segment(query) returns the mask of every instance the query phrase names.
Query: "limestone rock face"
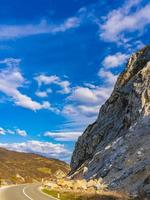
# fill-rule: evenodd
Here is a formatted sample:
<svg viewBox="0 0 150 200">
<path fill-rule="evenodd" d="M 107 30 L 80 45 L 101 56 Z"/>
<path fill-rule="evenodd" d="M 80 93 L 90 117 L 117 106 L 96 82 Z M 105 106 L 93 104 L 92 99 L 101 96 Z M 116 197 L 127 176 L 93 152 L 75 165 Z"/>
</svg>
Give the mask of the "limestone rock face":
<svg viewBox="0 0 150 200">
<path fill-rule="evenodd" d="M 147 47 L 132 55 L 128 62 L 126 69 L 118 78 L 113 91 L 110 97 L 100 109 L 99 115 L 95 123 L 88 126 L 83 135 L 79 137 L 74 150 L 71 162 L 71 172 L 70 174 L 73 178 L 77 173 L 81 173 L 83 178 L 89 179 L 101 177 L 110 188 L 124 188 L 131 192 L 135 192 L 139 189 L 150 172 L 150 46 Z"/>
</svg>

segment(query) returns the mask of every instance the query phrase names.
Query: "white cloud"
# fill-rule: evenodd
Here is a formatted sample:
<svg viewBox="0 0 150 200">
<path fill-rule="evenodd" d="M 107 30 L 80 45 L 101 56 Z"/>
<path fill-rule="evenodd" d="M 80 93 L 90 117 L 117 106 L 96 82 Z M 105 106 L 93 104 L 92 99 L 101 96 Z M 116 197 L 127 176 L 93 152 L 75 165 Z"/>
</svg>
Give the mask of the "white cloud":
<svg viewBox="0 0 150 200">
<path fill-rule="evenodd" d="M 41 75 L 36 76 L 35 79 L 38 83 L 39 87 L 43 84 L 44 85 L 50 85 L 54 84 L 60 86 L 61 88 L 62 89 L 58 90 L 58 93 L 65 94 L 66 94 L 70 93 L 71 89 L 70 86 L 70 82 L 67 80 L 63 80 L 59 77 L 55 75 L 48 76 L 48 75 L 41 74 Z"/>
<path fill-rule="evenodd" d="M 41 97 L 47 97 L 48 95 L 49 94 L 45 91 L 36 91 L 35 95 L 36 93 L 36 96 Z"/>
<path fill-rule="evenodd" d="M 6 129 L 8 130 L 5 131 L 9 134 L 15 134 L 16 133 L 15 130 Z"/>
<path fill-rule="evenodd" d="M 97 117 L 99 112 L 100 107 L 102 106 L 109 97 L 112 92 L 115 83 L 118 76 L 119 75 L 115 75 L 110 71 L 106 70 L 102 67 L 99 71 L 98 75 L 100 78 L 102 83 L 101 86 L 92 84 L 90 83 L 84 83 L 84 86 L 79 86 L 72 88 L 72 90 L 71 95 L 66 99 L 70 102 L 69 103 L 65 105 L 62 111 L 62 114 L 66 117 L 67 117 L 68 121 L 65 125 L 67 129 L 70 125 L 70 127 L 74 127 L 74 124 L 80 130 L 84 127 L 96 120 Z"/>
<path fill-rule="evenodd" d="M 136 8 L 136 6 L 141 2 L 138 0 L 128 0 L 121 8 L 114 10 L 109 13 L 105 19 L 105 21 L 103 24 L 99 24 L 100 28 L 100 35 L 101 39 L 112 42 L 127 42 L 127 40 L 125 36 L 126 33 L 134 32 L 136 31 L 141 32 L 145 27 L 145 26 L 150 24 L 150 14 L 149 16 L 150 5 L 149 3 L 143 7 L 139 9 L 132 9 L 133 7 Z"/>
<path fill-rule="evenodd" d="M 52 93 L 52 89 L 50 88 L 46 89 L 45 91 L 41 91 L 39 90 L 35 92 L 35 95 L 42 98 L 47 97 L 48 97 L 49 93 Z"/>
<path fill-rule="evenodd" d="M 90 84 L 88 90 L 88 92 L 89 94 L 86 94 L 86 91 L 84 87 L 81 87 L 82 93 L 81 91 L 80 96 L 78 92 L 76 96 L 75 94 L 77 93 L 70 94 L 72 95 L 68 98 L 69 102 L 71 99 L 71 104 L 70 102 L 64 106 L 62 113 L 68 120 L 68 121 L 65 126 L 67 127 L 65 128 L 72 128 L 76 126 L 76 128 L 79 128 L 79 130 L 83 129 L 83 127 L 86 127 L 89 123 L 93 123 L 96 119 L 98 115 L 100 107 L 106 100 L 110 95 L 112 91 L 113 87 L 113 85 L 96 86 L 97 85 Z M 88 84 L 85 85 L 88 86 Z"/>
<path fill-rule="evenodd" d="M 102 104 L 102 102 L 100 105 L 100 103 L 97 105 L 86 105 L 80 104 L 82 105 L 69 104 L 64 106 L 63 111 L 62 111 L 64 115 L 70 118 L 74 121 L 76 121 L 80 123 L 83 123 L 84 122 L 84 118 L 88 125 L 88 122 L 91 122 L 91 118 L 97 119 L 96 118 L 98 114 L 99 110 L 99 109 Z"/>
<path fill-rule="evenodd" d="M 50 26 L 49 28 L 50 32 L 54 33 L 61 32 L 65 32 L 67 30 L 78 27 L 80 25 L 81 21 L 80 17 L 73 17 L 69 18 L 65 21 L 63 21 L 65 22 L 59 25 L 56 25 L 51 28 Z"/>
<path fill-rule="evenodd" d="M 50 88 L 49 88 L 44 91 L 39 91 L 41 90 L 36 91 L 35 95 L 36 93 L 36 96 L 43 98 L 46 97 L 48 97 L 48 94 L 51 93 L 52 93 L 52 89 Z"/>
<path fill-rule="evenodd" d="M 135 47 L 137 50 L 141 49 L 145 46 L 146 46 L 142 41 L 138 40 L 135 42 L 136 47 Z"/>
<path fill-rule="evenodd" d="M 104 70 L 103 68 L 99 70 L 98 74 L 100 78 L 103 78 L 105 83 L 109 84 L 112 89 L 117 79 L 118 75 L 114 75 L 111 71 Z"/>
<path fill-rule="evenodd" d="M 70 82 L 68 81 L 61 81 L 61 80 L 57 83 L 62 89 L 58 91 L 58 93 L 65 94 L 69 94 L 71 90 L 70 86 Z"/>
<path fill-rule="evenodd" d="M 71 104 L 67 104 L 69 105 L 65 105 L 62 112 L 66 117 L 66 115 L 69 116 L 73 116 L 77 114 L 77 111 L 76 106 L 75 106 Z"/>
<path fill-rule="evenodd" d="M 51 24 L 53 23 L 47 24 L 49 23 L 45 20 L 42 20 L 39 24 L 35 24 L 17 25 L 0 25 L 0 39 L 4 39 L 8 40 L 9 39 L 25 37 L 34 35 L 43 34 L 52 34 L 62 32 L 64 32 L 70 29 L 72 29 L 77 27 L 80 25 L 81 21 L 80 17 L 73 17 L 69 18 L 62 23 L 60 24 Z"/>
<path fill-rule="evenodd" d="M 0 129 L 0 135 L 5 135 L 6 133 L 5 128 L 4 130 L 1 126 Z"/>
<path fill-rule="evenodd" d="M 10 130 L 12 129 L 7 129 L 0 127 L 0 133 L 1 135 L 12 134 L 16 134 L 24 137 L 27 136 L 27 132 L 24 130 L 16 128 L 18 129 L 16 129 Z"/>
<path fill-rule="evenodd" d="M 91 89 L 95 89 L 97 87 L 93 84 L 89 83 L 84 83 L 84 87 L 85 86 Z"/>
<path fill-rule="evenodd" d="M 105 58 L 103 62 L 104 69 L 105 68 L 107 69 L 116 67 L 120 66 L 125 63 L 128 57 L 128 56 L 127 54 L 123 54 L 119 52 L 113 55 L 109 55 L 106 57 Z"/>
<path fill-rule="evenodd" d="M 93 106 L 86 105 L 84 109 L 80 107 L 84 105 L 80 105 L 78 106 L 74 104 L 68 104 L 64 106 L 62 113 L 67 119 L 67 121 L 63 124 L 63 128 L 69 130 L 79 130 L 79 132 L 83 132 L 83 131 L 89 124 L 94 122 L 95 121 L 99 111 L 100 105 L 96 107 L 92 105 Z M 94 110 L 95 108 L 95 111 L 91 111 L 92 109 Z"/>
<path fill-rule="evenodd" d="M 14 61 L 11 57 L 11 59 L 6 59 L 2 61 L 0 61 L 0 63 L 4 63 L 10 66 L 4 69 L 0 70 L 0 92 L 1 92 L 10 97 L 15 104 L 15 105 L 23 107 L 34 111 L 42 109 L 48 109 L 54 111 L 55 109 L 51 107 L 50 103 L 46 101 L 45 101 L 42 103 L 37 102 L 32 100 L 31 97 L 27 96 L 28 95 L 22 94 L 19 90 L 19 88 L 24 87 L 27 81 L 25 80 L 18 67 L 17 68 L 18 63 L 18 59 L 17 62 L 14 58 Z"/>
<path fill-rule="evenodd" d="M 102 73 L 105 83 L 110 83 L 112 84 L 106 87 L 105 85 L 103 86 L 97 86 L 92 84 L 86 84 L 86 87 L 79 86 L 72 89 L 72 94 L 67 98 L 72 101 L 73 101 L 78 105 L 84 105 L 88 106 L 89 105 L 94 105 L 92 106 L 98 105 L 100 106 L 109 96 L 111 92 L 113 87 L 112 82 L 114 83 L 115 79 L 112 73 L 111 75 L 106 73 L 106 76 L 103 72 L 103 75 Z"/>
<path fill-rule="evenodd" d="M 53 138 L 57 141 L 76 141 L 78 138 L 82 133 L 83 132 L 50 132 L 48 131 L 44 133 L 44 137 L 45 136 Z"/>
<path fill-rule="evenodd" d="M 103 68 L 101 68 L 98 73 L 98 75 L 101 79 L 102 83 L 101 87 L 93 84 L 87 83 L 83 84 L 86 86 L 79 86 L 72 88 L 72 92 L 70 96 L 67 99 L 72 102 L 75 106 L 75 109 L 73 108 L 74 106 L 65 106 L 64 111 L 66 113 L 76 113 L 78 109 L 80 112 L 85 114 L 86 112 L 88 115 L 88 111 L 92 114 L 97 113 L 98 107 L 96 106 L 99 106 L 100 107 L 106 100 L 110 95 L 113 89 L 115 83 L 117 79 L 118 75 L 114 75 L 111 71 L 106 70 Z"/>
<path fill-rule="evenodd" d="M 13 97 L 15 104 L 22 107 L 35 111 L 38 110 L 45 109 L 54 110 L 51 107 L 50 103 L 46 101 L 42 103 L 37 103 L 39 102 L 34 101 L 29 97 L 20 93 L 19 91 L 14 91 L 14 93 L 5 93 Z"/>
<path fill-rule="evenodd" d="M 17 129 L 16 128 L 16 133 L 19 135 L 24 137 L 27 136 L 27 132 L 25 130 Z"/>
<path fill-rule="evenodd" d="M 6 66 L 11 67 L 18 67 L 21 61 L 21 59 L 17 58 L 5 58 L 5 59 L 0 61 L 0 64 L 6 64 Z"/>
<path fill-rule="evenodd" d="M 91 106 L 80 105 L 79 107 L 78 105 L 78 108 L 79 112 L 83 114 L 83 115 L 88 117 L 97 116 L 101 105 Z"/>
<path fill-rule="evenodd" d="M 89 104 L 96 102 L 98 101 L 96 100 L 98 100 L 96 95 L 93 90 L 88 88 L 89 87 L 85 87 L 77 86 L 79 87 L 75 87 L 72 91 L 72 93 L 70 97 L 69 95 L 69 99 L 72 100 L 79 102 L 86 103 L 91 103 Z"/>
<path fill-rule="evenodd" d="M 44 84 L 47 85 L 55 83 L 58 81 L 59 81 L 59 77 L 55 75 L 49 76 L 47 76 L 43 74 L 40 75 L 35 77 L 35 79 L 38 83 L 40 87 L 43 83 Z"/>
<path fill-rule="evenodd" d="M 31 141 L 24 142 L 20 143 L 0 143 L 0 147 L 6 148 L 6 149 L 15 151 L 19 152 L 34 153 L 45 156 L 51 158 L 49 157 L 64 159 L 68 157 L 70 157 L 71 153 L 63 146 L 65 145 L 59 144 L 54 144 L 50 142 L 44 142 L 31 140 Z"/>
</svg>

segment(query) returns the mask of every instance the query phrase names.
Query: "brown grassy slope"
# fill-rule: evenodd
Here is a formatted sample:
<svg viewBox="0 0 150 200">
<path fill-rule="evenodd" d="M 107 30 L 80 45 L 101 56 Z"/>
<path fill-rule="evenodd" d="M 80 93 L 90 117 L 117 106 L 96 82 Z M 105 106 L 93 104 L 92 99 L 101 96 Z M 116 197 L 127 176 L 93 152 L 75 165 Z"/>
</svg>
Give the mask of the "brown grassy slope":
<svg viewBox="0 0 150 200">
<path fill-rule="evenodd" d="M 43 178 L 55 178 L 56 174 L 57 171 L 60 170 L 64 172 L 64 173 L 68 173 L 69 169 L 69 164 L 68 166 L 65 162 L 54 159 L 50 159 L 34 154 L 21 153 L 7 150 L 2 148 L 0 148 L 0 179 L 7 179 L 12 181 L 13 182 L 23 181 L 23 179 L 22 178 L 18 178 L 17 174 L 18 174 L 25 179 L 25 182 L 31 182 L 35 179 L 36 180 L 40 180 Z"/>
</svg>

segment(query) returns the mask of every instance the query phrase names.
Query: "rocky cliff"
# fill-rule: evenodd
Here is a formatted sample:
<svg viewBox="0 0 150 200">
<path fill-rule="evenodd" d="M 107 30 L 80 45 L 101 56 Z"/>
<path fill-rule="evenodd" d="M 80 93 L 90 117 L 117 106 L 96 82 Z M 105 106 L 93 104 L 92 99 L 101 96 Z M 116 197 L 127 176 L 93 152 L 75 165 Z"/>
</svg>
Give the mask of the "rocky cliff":
<svg viewBox="0 0 150 200">
<path fill-rule="evenodd" d="M 127 190 L 130 192 L 134 192 L 139 190 L 149 192 L 148 186 L 150 182 L 145 181 L 149 180 L 150 168 L 150 46 L 147 46 L 138 52 L 132 55 L 127 64 L 125 71 L 119 76 L 112 93 L 110 97 L 100 109 L 99 115 L 95 123 L 88 126 L 83 135 L 79 137 L 74 150 L 71 163 L 71 173 L 72 177 L 81 176 L 87 179 L 97 178 L 101 177 L 107 183 L 110 188 L 122 188 Z"/>
</svg>

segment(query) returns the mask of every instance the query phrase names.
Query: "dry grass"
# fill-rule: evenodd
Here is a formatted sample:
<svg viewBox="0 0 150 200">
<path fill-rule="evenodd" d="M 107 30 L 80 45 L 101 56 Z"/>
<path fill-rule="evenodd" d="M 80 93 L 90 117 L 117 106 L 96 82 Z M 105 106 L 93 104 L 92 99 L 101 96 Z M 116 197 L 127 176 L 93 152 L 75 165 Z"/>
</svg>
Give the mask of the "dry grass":
<svg viewBox="0 0 150 200">
<path fill-rule="evenodd" d="M 43 189 L 43 193 L 44 191 L 45 193 L 57 198 L 58 196 L 58 192 L 60 195 L 60 199 L 63 200 L 69 200 L 67 199 L 72 200 L 128 200 L 130 199 L 126 196 L 128 195 L 123 194 L 113 191 L 99 191 L 101 192 L 94 194 L 95 193 L 80 192 L 82 191 L 78 192 L 61 191 L 53 190 Z"/>
<path fill-rule="evenodd" d="M 55 174 L 58 170 L 62 170 L 65 174 L 69 172 L 69 165 L 61 161 L 55 159 L 51 159 L 45 158 L 41 156 L 33 154 L 29 154 L 16 152 L 6 150 L 2 148 L 0 148 L 0 161 L 1 165 L 0 170 L 0 179 L 9 180 L 13 182 L 11 183 L 20 183 L 17 177 L 15 176 L 18 174 L 25 179 L 26 182 L 32 182 L 32 180 L 42 181 L 40 180 L 43 178 L 47 179 L 51 178 L 55 178 Z"/>
<path fill-rule="evenodd" d="M 42 168 L 37 168 L 38 171 L 45 174 L 51 174 L 51 169 L 46 167 L 40 167 Z"/>
</svg>

